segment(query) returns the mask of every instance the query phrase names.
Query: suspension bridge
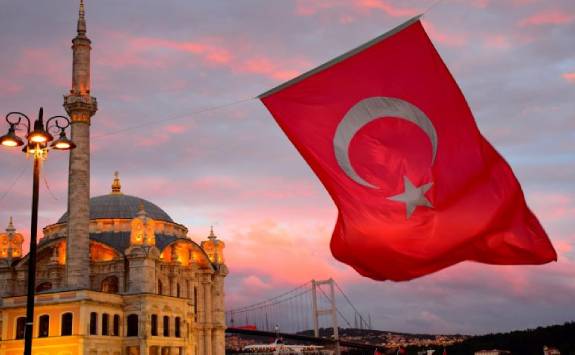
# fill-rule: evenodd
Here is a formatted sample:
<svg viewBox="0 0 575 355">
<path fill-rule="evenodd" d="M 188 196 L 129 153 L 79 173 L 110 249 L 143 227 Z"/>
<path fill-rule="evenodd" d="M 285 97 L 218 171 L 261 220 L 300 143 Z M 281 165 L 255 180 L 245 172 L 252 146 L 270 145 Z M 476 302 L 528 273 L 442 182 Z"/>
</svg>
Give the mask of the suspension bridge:
<svg viewBox="0 0 575 355">
<path fill-rule="evenodd" d="M 369 314 L 361 313 L 334 279 L 326 280 L 312 280 L 295 288 L 271 298 L 248 305 L 232 309 L 226 312 L 227 333 L 259 336 L 278 337 L 320 344 L 333 343 L 338 350 L 340 345 L 362 349 L 375 349 L 370 345 L 342 341 L 339 337 L 339 328 L 371 329 L 371 318 Z"/>
</svg>

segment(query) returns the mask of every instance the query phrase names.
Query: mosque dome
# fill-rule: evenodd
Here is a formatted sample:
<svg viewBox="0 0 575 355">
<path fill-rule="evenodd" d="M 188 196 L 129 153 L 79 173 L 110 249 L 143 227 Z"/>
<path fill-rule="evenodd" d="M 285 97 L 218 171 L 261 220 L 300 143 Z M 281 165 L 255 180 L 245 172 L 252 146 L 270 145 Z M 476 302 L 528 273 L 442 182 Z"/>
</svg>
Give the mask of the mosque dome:
<svg viewBox="0 0 575 355">
<path fill-rule="evenodd" d="M 136 217 L 142 205 L 148 216 L 154 219 L 173 223 L 172 219 L 166 212 L 156 205 L 148 201 L 138 197 L 121 194 L 109 194 L 91 198 L 89 202 L 90 214 L 90 220 L 99 219 L 131 219 Z M 58 221 L 57 223 L 66 223 L 68 220 L 68 211 Z"/>
<path fill-rule="evenodd" d="M 111 187 L 113 191 L 109 194 L 91 198 L 89 202 L 90 214 L 90 220 L 101 219 L 132 219 L 136 217 L 143 206 L 148 217 L 157 220 L 174 223 L 172 219 L 166 212 L 156 205 L 144 199 L 137 197 L 121 193 L 120 188 L 120 183 L 117 174 Z M 68 219 L 68 211 L 56 223 L 67 223 Z"/>
</svg>

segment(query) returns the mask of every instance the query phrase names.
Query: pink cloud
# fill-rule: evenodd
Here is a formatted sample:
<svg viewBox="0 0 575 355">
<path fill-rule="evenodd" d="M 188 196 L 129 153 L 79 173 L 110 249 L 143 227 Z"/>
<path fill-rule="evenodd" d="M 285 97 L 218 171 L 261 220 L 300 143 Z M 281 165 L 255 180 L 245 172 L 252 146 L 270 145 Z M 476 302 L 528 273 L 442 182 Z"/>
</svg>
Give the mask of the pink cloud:
<svg viewBox="0 0 575 355">
<path fill-rule="evenodd" d="M 398 7 L 394 5 L 387 1 L 381 0 L 354 0 L 355 6 L 362 8 L 373 9 L 377 9 L 382 11 L 390 16 L 395 17 L 408 17 L 418 15 L 420 12 L 420 10 L 415 8 L 402 7 Z"/>
<path fill-rule="evenodd" d="M 14 71 L 17 76 L 32 76 L 36 79 L 46 79 L 51 83 L 61 87 L 69 87 L 71 83 L 71 78 L 70 69 L 68 65 L 68 57 L 64 56 L 68 53 L 61 51 L 58 46 L 53 48 L 24 48 L 22 51 Z M 17 87 L 12 89 L 18 90 Z"/>
<path fill-rule="evenodd" d="M 296 14 L 299 16 L 309 16 L 316 15 L 318 12 L 328 10 L 340 5 L 340 2 L 331 0 L 325 1 L 326 0 L 310 1 L 297 0 L 296 5 Z"/>
<path fill-rule="evenodd" d="M 575 218 L 575 201 L 569 196 L 561 194 L 553 194 L 538 192 L 532 193 L 534 204 L 534 208 L 541 220 L 548 223 Z"/>
<path fill-rule="evenodd" d="M 227 246 L 226 251 L 227 264 L 237 272 L 251 275 L 257 274 L 259 278 L 268 278 L 274 283 L 285 283 L 298 285 L 313 278 L 321 279 L 332 277 L 342 280 L 355 276 L 355 272 L 333 260 L 329 252 L 328 244 L 330 233 L 326 228 L 298 230 L 297 226 L 284 227 L 271 220 L 264 220 L 234 231 L 226 239 Z M 272 267 L 262 269 L 262 265 L 274 265 Z"/>
<path fill-rule="evenodd" d="M 272 286 L 271 285 L 265 282 L 259 277 L 255 275 L 250 275 L 242 280 L 243 287 L 244 286 L 249 288 L 264 289 L 268 289 Z"/>
<path fill-rule="evenodd" d="M 511 47 L 511 45 L 507 36 L 498 34 L 496 35 L 490 35 L 486 36 L 485 41 L 485 46 L 489 48 L 498 49 L 507 49 Z"/>
<path fill-rule="evenodd" d="M 140 51 L 147 50 L 154 48 L 161 48 L 170 49 L 182 52 L 195 54 L 200 56 L 204 62 L 216 64 L 228 64 L 232 59 L 232 55 L 227 49 L 216 45 L 204 42 L 184 41 L 177 41 L 159 38 L 139 37 L 132 39 L 131 44 L 134 48 Z"/>
<path fill-rule="evenodd" d="M 183 125 L 173 124 L 172 124 L 165 126 L 164 129 L 167 132 L 177 134 L 181 134 L 187 131 L 188 127 Z"/>
<path fill-rule="evenodd" d="M 23 86 L 14 82 L 0 78 L 0 96 L 8 96 L 13 95 L 19 93 L 23 90 Z"/>
<path fill-rule="evenodd" d="M 135 144 L 142 147 L 151 147 L 160 145 L 166 143 L 171 139 L 173 135 L 180 135 L 186 132 L 189 128 L 188 126 L 173 124 L 169 124 L 164 126 L 150 131 L 152 133 L 145 135 L 138 135 L 138 137 Z"/>
<path fill-rule="evenodd" d="M 422 11 L 416 8 L 408 7 L 399 7 L 385 0 L 355 0 L 351 1 L 345 0 L 322 0 L 310 1 L 298 0 L 296 3 L 296 14 L 300 16 L 314 16 L 332 10 L 345 11 L 345 15 L 339 17 L 339 21 L 345 23 L 353 20 L 353 16 L 350 16 L 350 12 L 361 13 L 367 15 L 372 10 L 379 10 L 392 17 L 410 17 L 418 14 Z"/>
<path fill-rule="evenodd" d="M 566 257 L 566 254 L 570 253 L 573 249 L 572 245 L 570 242 L 561 240 L 556 240 L 555 242 L 554 240 L 554 245 L 557 251 L 562 257 Z M 575 240 L 575 237 L 570 239 Z"/>
<path fill-rule="evenodd" d="M 250 58 L 237 67 L 236 68 L 237 71 L 245 73 L 250 73 L 259 74 L 270 77 L 274 79 L 281 80 L 287 80 L 292 78 L 298 75 L 302 71 L 296 70 L 282 69 L 283 65 L 277 61 L 266 57 L 256 57 L 254 58 Z M 300 65 L 303 66 L 308 66 L 306 65 Z"/>
<path fill-rule="evenodd" d="M 115 40 L 125 44 L 121 50 L 104 54 L 100 59 L 100 63 L 115 68 L 121 68 L 127 66 L 137 66 L 143 68 L 150 68 L 161 69 L 168 68 L 182 58 L 168 52 L 173 51 L 187 55 L 192 55 L 200 60 L 201 64 L 210 67 L 220 67 L 225 68 L 236 74 L 257 74 L 275 80 L 286 80 L 298 75 L 311 65 L 308 61 L 300 58 L 293 58 L 287 59 L 274 57 L 258 52 L 254 45 L 229 38 L 204 38 L 193 41 L 181 41 L 163 38 L 145 37 L 133 37 L 123 33 L 111 33 Z M 185 86 L 185 82 L 180 81 L 171 87 L 176 90 Z"/>
<path fill-rule="evenodd" d="M 571 23 L 575 17 L 573 14 L 569 14 L 558 10 L 549 10 L 547 11 L 541 12 L 525 18 L 518 23 L 521 27 L 537 26 L 546 25 L 561 25 Z"/>
<path fill-rule="evenodd" d="M 562 74 L 562 76 L 566 81 L 570 83 L 574 83 L 575 85 L 575 72 L 570 72 Z"/>
<path fill-rule="evenodd" d="M 450 33 L 439 30 L 435 25 L 428 21 L 422 20 L 424 26 L 426 31 L 434 42 L 440 43 L 452 47 L 458 47 L 463 46 L 467 43 L 467 39 L 465 35 L 461 33 Z"/>
<path fill-rule="evenodd" d="M 485 8 L 489 5 L 490 1 L 491 0 L 472 0 L 472 5 L 475 7 L 484 9 Z"/>
</svg>

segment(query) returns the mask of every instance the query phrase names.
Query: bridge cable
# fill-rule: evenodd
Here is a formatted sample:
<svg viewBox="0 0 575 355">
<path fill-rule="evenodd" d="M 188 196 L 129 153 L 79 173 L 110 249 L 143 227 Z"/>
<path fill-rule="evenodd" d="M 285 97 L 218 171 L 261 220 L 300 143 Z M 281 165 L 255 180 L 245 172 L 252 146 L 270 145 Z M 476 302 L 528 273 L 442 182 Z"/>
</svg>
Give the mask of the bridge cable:
<svg viewBox="0 0 575 355">
<path fill-rule="evenodd" d="M 336 311 L 340 316 L 347 324 L 349 328 L 353 328 L 350 322 L 345 317 L 342 313 L 337 306 L 335 307 Z M 330 299 L 320 286 L 318 288 L 324 296 L 329 303 L 330 301 Z"/>
<path fill-rule="evenodd" d="M 334 283 L 339 291 L 343 296 L 350 306 L 352 307 L 356 314 L 358 314 L 360 319 L 360 323 L 366 323 L 366 322 L 362 315 L 356 308 L 348 297 L 343 291 L 335 280 L 334 279 Z"/>
</svg>

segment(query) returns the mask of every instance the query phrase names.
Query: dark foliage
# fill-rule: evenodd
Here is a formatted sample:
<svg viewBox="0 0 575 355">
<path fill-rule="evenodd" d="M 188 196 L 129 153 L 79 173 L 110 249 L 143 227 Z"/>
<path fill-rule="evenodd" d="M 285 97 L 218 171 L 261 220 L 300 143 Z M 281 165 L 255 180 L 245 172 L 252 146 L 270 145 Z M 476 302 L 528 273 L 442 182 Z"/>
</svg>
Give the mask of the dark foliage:
<svg viewBox="0 0 575 355">
<path fill-rule="evenodd" d="M 461 343 L 453 345 L 447 348 L 447 354 L 452 355 L 468 355 L 480 350 L 494 349 L 507 350 L 513 354 L 522 355 L 542 355 L 544 346 L 557 348 L 563 355 L 575 355 L 575 322 L 570 322 L 564 324 L 525 330 L 471 337 Z M 417 349 L 413 348 L 408 353 L 417 354 Z M 443 350 L 438 348 L 436 353 L 441 354 Z"/>
</svg>

